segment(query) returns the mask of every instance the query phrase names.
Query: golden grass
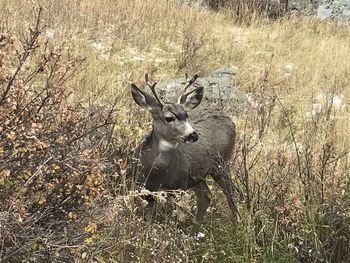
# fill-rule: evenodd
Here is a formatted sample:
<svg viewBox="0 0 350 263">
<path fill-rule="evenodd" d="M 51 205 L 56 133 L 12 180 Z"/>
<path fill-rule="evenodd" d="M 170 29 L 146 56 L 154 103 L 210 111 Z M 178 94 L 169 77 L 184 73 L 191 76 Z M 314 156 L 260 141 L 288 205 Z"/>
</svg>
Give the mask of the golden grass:
<svg viewBox="0 0 350 263">
<path fill-rule="evenodd" d="M 86 83 L 79 83 L 85 90 L 104 85 L 109 89 L 114 89 L 116 85 L 120 88 L 121 80 L 141 80 L 145 70 L 152 71 L 157 78 L 168 78 L 188 70 L 207 72 L 218 67 L 238 67 L 239 71 L 238 81 L 246 91 L 259 80 L 263 71 L 269 64 L 273 55 L 270 76 L 277 83 L 284 81 L 280 91 L 297 91 L 301 96 L 321 90 L 333 89 L 335 84 L 338 88 L 345 87 L 349 84 L 346 77 L 349 72 L 349 44 L 350 37 L 348 28 L 301 18 L 295 18 L 263 24 L 255 23 L 248 27 L 239 27 L 223 16 L 203 10 L 194 10 L 175 1 L 138 0 L 128 1 L 12 1 L 4 0 L 1 4 L 2 13 L 0 17 L 4 24 L 20 32 L 26 29 L 33 16 L 36 6 L 40 4 L 44 7 L 44 20 L 48 28 L 54 32 L 53 43 L 63 43 L 72 48 L 75 53 L 88 58 L 86 73 L 90 78 Z M 187 66 L 179 72 L 178 63 L 188 42 L 197 42 L 199 49 Z M 286 81 L 284 66 L 291 63 L 296 69 Z"/>
<path fill-rule="evenodd" d="M 85 57 L 86 62 L 81 72 L 70 84 L 76 91 L 76 96 L 87 98 L 100 92 L 99 104 L 104 104 L 113 101 L 117 96 L 120 122 L 133 128 L 134 122 L 129 122 L 136 110 L 130 107 L 129 81 L 141 83 L 145 72 L 150 72 L 156 80 L 168 79 L 186 73 L 192 74 L 198 72 L 205 74 L 215 69 L 225 67 L 238 69 L 236 84 L 244 91 L 251 93 L 255 102 L 264 102 L 266 109 L 273 103 L 269 122 L 263 124 L 267 117 L 254 107 L 238 116 L 234 116 L 238 125 L 238 146 L 245 146 L 244 135 L 252 144 L 259 143 L 258 147 L 252 148 L 247 157 L 248 162 L 252 163 L 259 158 L 250 171 L 253 180 L 262 184 L 267 182 L 268 169 L 276 165 L 273 161 L 285 158 L 290 163 L 290 170 L 276 170 L 277 178 L 288 181 L 289 189 L 288 196 L 300 195 L 302 186 L 298 173 L 296 151 L 300 151 L 301 163 L 306 167 L 308 154 L 315 154 L 312 163 L 316 175 L 319 170 L 317 161 L 326 144 L 330 144 L 335 147 L 335 158 L 350 147 L 348 132 L 350 127 L 348 106 L 350 97 L 350 31 L 348 27 L 301 17 L 290 17 L 276 21 L 264 22 L 254 21 L 250 26 L 240 26 L 232 22 L 227 16 L 203 10 L 198 10 L 182 5 L 178 1 L 136 0 L 73 1 L 69 0 L 56 1 L 2 0 L 0 4 L 0 22 L 19 33 L 26 29 L 38 5 L 45 7 L 43 19 L 47 25 L 46 35 L 54 34 L 51 42 L 53 46 L 63 45 L 74 55 Z M 349 157 L 345 154 L 332 169 L 340 184 L 345 184 Z M 341 107 L 329 105 L 333 95 L 341 99 Z M 240 231 L 253 231 L 250 218 Z M 265 136 L 258 138 L 258 125 L 265 125 Z M 245 254 L 251 254 L 254 248 L 244 244 Z M 335 187 L 331 177 L 324 185 Z M 242 148 L 238 147 L 237 156 L 242 159 Z M 319 112 L 313 112 L 319 103 L 323 105 Z M 248 262 L 237 256 L 233 262 Z M 336 193 L 336 189 L 329 188 L 328 194 Z M 245 242 L 250 243 L 250 234 L 245 237 Z M 214 230 L 211 242 L 217 237 Z M 275 94 L 279 98 L 272 103 Z M 330 117 L 327 112 L 328 108 L 332 113 Z M 310 152 L 304 150 L 309 145 Z M 233 238 L 228 233 L 226 238 Z"/>
</svg>

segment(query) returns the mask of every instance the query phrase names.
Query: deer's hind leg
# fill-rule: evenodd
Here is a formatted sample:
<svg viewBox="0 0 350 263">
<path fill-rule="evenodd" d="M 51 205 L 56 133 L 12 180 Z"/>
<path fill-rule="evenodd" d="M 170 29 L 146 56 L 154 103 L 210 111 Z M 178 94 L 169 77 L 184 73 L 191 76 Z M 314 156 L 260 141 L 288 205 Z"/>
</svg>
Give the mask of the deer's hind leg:
<svg viewBox="0 0 350 263">
<path fill-rule="evenodd" d="M 239 192 L 232 181 L 227 172 L 223 170 L 219 170 L 211 174 L 212 178 L 214 179 L 216 183 L 222 190 L 226 198 L 232 214 L 232 218 L 235 223 L 239 217 L 238 208 L 237 210 L 236 202 Z"/>
<path fill-rule="evenodd" d="M 194 234 L 197 234 L 199 230 L 200 226 L 200 225 L 203 221 L 205 215 L 210 203 L 211 199 L 211 194 L 207 184 L 204 180 L 203 180 L 192 188 L 194 191 L 196 195 L 197 199 L 197 205 L 196 222 L 192 230 Z"/>
</svg>

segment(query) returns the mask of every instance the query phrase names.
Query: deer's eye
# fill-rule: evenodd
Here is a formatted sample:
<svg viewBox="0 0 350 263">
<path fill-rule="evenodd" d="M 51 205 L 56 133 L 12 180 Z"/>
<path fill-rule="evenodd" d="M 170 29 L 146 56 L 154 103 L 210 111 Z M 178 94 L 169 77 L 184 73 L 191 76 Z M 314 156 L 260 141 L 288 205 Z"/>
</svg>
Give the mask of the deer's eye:
<svg viewBox="0 0 350 263">
<path fill-rule="evenodd" d="M 165 117 L 165 120 L 169 123 L 175 121 L 175 118 L 173 117 Z"/>
</svg>

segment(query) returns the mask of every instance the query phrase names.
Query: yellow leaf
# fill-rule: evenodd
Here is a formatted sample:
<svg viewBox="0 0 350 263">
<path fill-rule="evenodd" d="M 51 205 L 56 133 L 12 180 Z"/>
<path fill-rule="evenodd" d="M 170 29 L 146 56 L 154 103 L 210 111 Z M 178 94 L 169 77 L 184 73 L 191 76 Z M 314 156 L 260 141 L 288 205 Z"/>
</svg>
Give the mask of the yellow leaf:
<svg viewBox="0 0 350 263">
<path fill-rule="evenodd" d="M 26 169 L 27 170 L 25 170 L 22 172 L 23 176 L 24 179 L 27 180 L 31 177 L 31 171 Z"/>
<path fill-rule="evenodd" d="M 88 157 L 91 153 L 91 150 L 87 149 L 85 150 L 84 150 L 82 154 L 84 157 Z"/>
<path fill-rule="evenodd" d="M 0 186 L 4 186 L 5 184 L 5 178 L 4 177 L 0 177 Z"/>
<path fill-rule="evenodd" d="M 141 128 L 137 129 L 137 135 L 139 138 L 142 137 L 143 133 L 144 133 L 143 129 L 139 129 Z"/>
<path fill-rule="evenodd" d="M 9 177 L 11 172 L 9 171 L 11 170 L 4 170 L 0 172 L 0 177 Z"/>
<path fill-rule="evenodd" d="M 40 206 L 41 205 L 44 204 L 46 201 L 45 197 L 41 196 L 38 202 Z"/>
<path fill-rule="evenodd" d="M 85 231 L 91 233 L 92 233 L 96 232 L 97 228 L 97 227 L 96 223 L 91 223 L 91 221 L 87 227 L 85 227 Z"/>
<path fill-rule="evenodd" d="M 74 221 L 77 217 L 77 215 L 72 212 L 70 212 L 69 211 L 68 216 L 70 219 L 74 219 Z"/>
<path fill-rule="evenodd" d="M 87 238 L 83 241 L 87 244 L 91 244 L 93 240 L 90 236 L 89 238 Z"/>
<path fill-rule="evenodd" d="M 7 134 L 7 138 L 11 140 L 15 139 L 16 135 L 15 132 L 11 131 Z"/>
<path fill-rule="evenodd" d="M 54 164 L 51 166 L 54 171 L 55 169 L 55 171 L 60 169 L 60 166 L 56 164 Z"/>
</svg>

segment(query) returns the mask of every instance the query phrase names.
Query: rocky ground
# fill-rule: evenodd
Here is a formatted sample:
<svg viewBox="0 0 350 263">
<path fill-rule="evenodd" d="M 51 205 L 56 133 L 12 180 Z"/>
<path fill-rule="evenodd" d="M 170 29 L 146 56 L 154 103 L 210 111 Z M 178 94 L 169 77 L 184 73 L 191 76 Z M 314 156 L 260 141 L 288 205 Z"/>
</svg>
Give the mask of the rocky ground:
<svg viewBox="0 0 350 263">
<path fill-rule="evenodd" d="M 336 20 L 343 23 L 344 22 L 348 23 L 350 20 L 350 0 L 288 0 L 288 8 L 290 12 L 297 13 L 301 13 L 309 15 L 315 16 L 321 20 Z M 181 0 L 187 3 L 196 7 L 203 7 L 208 8 L 208 3 L 213 1 L 197 0 Z M 268 0 L 270 3 L 270 12 L 274 12 L 274 11 L 278 6 L 279 1 L 275 0 Z"/>
</svg>

